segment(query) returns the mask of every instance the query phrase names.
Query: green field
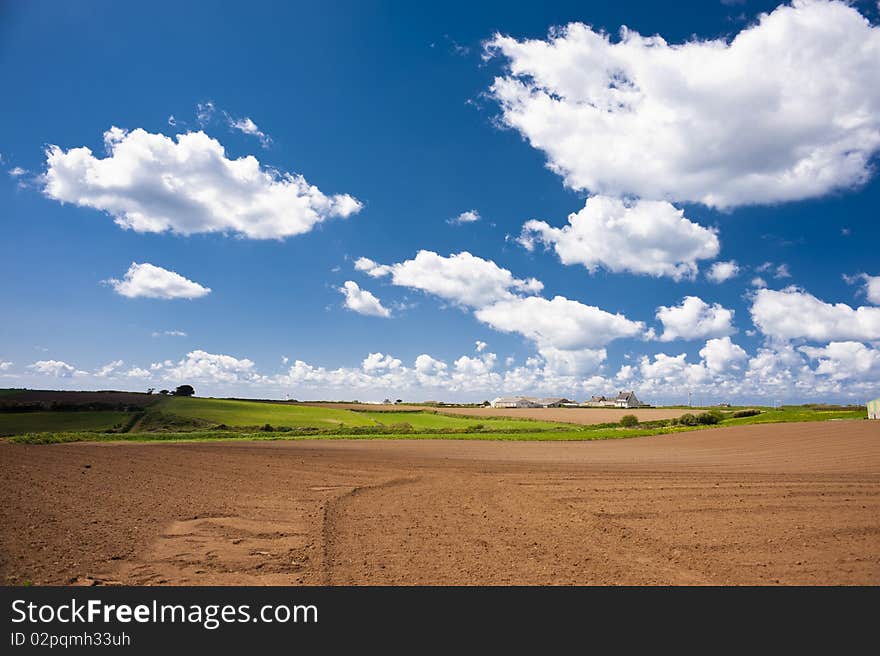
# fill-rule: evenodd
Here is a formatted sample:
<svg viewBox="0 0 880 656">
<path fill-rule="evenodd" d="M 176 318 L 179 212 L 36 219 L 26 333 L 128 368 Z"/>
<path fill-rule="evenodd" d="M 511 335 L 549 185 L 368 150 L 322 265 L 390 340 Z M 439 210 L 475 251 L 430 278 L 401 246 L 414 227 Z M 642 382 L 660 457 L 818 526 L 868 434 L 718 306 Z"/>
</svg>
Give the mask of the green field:
<svg viewBox="0 0 880 656">
<path fill-rule="evenodd" d="M 195 418 L 234 427 L 271 425 L 276 426 L 326 428 L 344 426 L 372 426 L 376 424 L 369 418 L 350 411 L 341 409 L 245 401 L 199 398 L 172 397 L 162 402 L 156 409 L 182 417 Z"/>
<path fill-rule="evenodd" d="M 40 412 L 0 413 L 0 435 L 13 435 L 22 433 L 68 431 L 98 431 L 110 429 L 118 425 L 125 425 L 132 417 L 131 413 L 115 411 L 92 411 L 58 412 Z"/>
</svg>

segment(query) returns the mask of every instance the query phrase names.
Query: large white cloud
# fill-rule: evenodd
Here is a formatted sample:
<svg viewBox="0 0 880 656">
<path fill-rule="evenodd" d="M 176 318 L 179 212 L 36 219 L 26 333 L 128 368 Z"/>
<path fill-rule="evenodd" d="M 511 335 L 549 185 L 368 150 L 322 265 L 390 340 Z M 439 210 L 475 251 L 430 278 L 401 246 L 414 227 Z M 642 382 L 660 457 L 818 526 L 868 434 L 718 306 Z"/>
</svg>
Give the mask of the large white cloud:
<svg viewBox="0 0 880 656">
<path fill-rule="evenodd" d="M 715 258 L 721 246 L 715 231 L 699 225 L 684 217 L 684 212 L 663 201 L 640 201 L 628 202 L 606 196 L 593 196 L 588 198 L 583 209 L 568 216 L 568 226 L 556 228 L 543 221 L 532 220 L 525 223 L 519 241 L 530 251 L 536 241 L 552 246 L 564 265 L 581 264 L 591 271 L 603 267 L 613 272 L 625 271 L 656 276 L 668 276 L 677 280 L 686 277 L 692 278 L 698 273 L 698 260 Z"/>
<path fill-rule="evenodd" d="M 473 308 L 475 318 L 496 330 L 507 333 L 518 333 L 534 343 L 548 375 L 578 375 L 595 371 L 606 358 L 605 345 L 614 340 L 626 337 L 642 336 L 645 326 L 642 322 L 632 321 L 620 314 L 615 314 L 560 296 L 549 299 L 531 295 L 541 291 L 543 284 L 534 278 L 518 279 L 495 263 L 464 252 L 445 257 L 423 249 L 414 259 L 391 265 L 379 264 L 367 258 L 359 258 L 354 267 L 374 277 L 390 276 L 394 284 L 421 290 L 462 306 Z"/>
<path fill-rule="evenodd" d="M 390 317 L 390 311 L 382 305 L 381 301 L 369 291 L 361 289 L 355 281 L 346 281 L 339 290 L 345 297 L 344 305 L 355 312 L 369 316 Z"/>
<path fill-rule="evenodd" d="M 202 297 L 210 293 L 211 289 L 188 279 L 175 272 L 147 263 L 137 263 L 133 262 L 125 274 L 123 279 L 110 279 L 105 282 L 111 285 L 116 293 L 129 298 L 136 298 L 140 297 L 162 299 L 175 299 L 179 298 L 192 299 Z"/>
<path fill-rule="evenodd" d="M 855 309 L 844 303 L 827 303 L 806 292 L 793 287 L 782 290 L 760 289 L 756 291 L 750 310 L 754 324 L 768 337 L 783 340 L 802 338 L 818 342 L 855 340 L 860 341 L 871 341 L 880 340 L 880 308 L 863 306 Z"/>
<path fill-rule="evenodd" d="M 710 305 L 697 296 L 688 296 L 683 299 L 681 304 L 677 306 L 661 306 L 657 309 L 656 318 L 663 324 L 664 330 L 659 339 L 663 341 L 671 341 L 677 339 L 694 339 L 710 337 L 719 337 L 732 334 L 735 330 L 732 324 L 734 311 L 723 307 L 717 303 Z"/>
<path fill-rule="evenodd" d="M 524 280 L 515 278 L 510 271 L 498 266 L 495 262 L 475 256 L 466 251 L 444 257 L 432 251 L 420 250 L 413 259 L 390 265 L 380 265 L 366 258 L 358 258 L 354 267 L 374 277 L 390 275 L 393 284 L 424 291 L 456 304 L 474 307 L 480 307 L 498 300 L 513 298 L 514 292 L 539 293 L 544 285 L 534 278 Z"/>
<path fill-rule="evenodd" d="M 317 224 L 333 217 L 347 217 L 361 209 L 361 202 L 346 194 L 328 196 L 297 174 L 281 173 L 265 168 L 253 155 L 229 160 L 221 143 L 201 131 L 178 135 L 176 139 L 138 129 L 129 132 L 113 127 L 103 136 L 109 156 L 97 159 L 88 147 L 79 147 L 65 151 L 57 146 L 48 147 L 44 194 L 53 199 L 103 211 L 111 215 L 119 226 L 141 232 L 172 232 L 183 234 L 214 232 L 231 233 L 254 239 L 279 239 L 308 232 Z"/>
<path fill-rule="evenodd" d="M 501 56 L 510 68 L 494 80 L 490 90 L 502 107 L 502 120 L 548 156 L 548 166 L 563 177 L 569 187 L 614 195 L 631 194 L 646 198 L 699 202 L 718 208 L 810 198 L 865 182 L 871 174 L 870 160 L 880 147 L 880 33 L 849 4 L 821 0 L 797 0 L 790 6 L 781 6 L 729 40 L 692 40 L 677 44 L 622 28 L 618 40 L 578 22 L 552 31 L 547 39 L 519 40 L 499 34 L 486 44 L 487 56 Z"/>
</svg>

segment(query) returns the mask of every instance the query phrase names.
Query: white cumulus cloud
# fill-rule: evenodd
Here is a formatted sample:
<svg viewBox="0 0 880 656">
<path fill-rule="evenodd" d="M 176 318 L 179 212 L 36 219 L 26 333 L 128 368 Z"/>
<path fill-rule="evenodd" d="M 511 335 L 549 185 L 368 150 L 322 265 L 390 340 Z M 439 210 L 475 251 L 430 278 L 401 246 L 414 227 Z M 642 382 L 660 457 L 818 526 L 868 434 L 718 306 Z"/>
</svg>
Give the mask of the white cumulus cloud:
<svg viewBox="0 0 880 656">
<path fill-rule="evenodd" d="M 714 263 L 706 273 L 706 277 L 712 282 L 720 284 L 736 276 L 740 272 L 740 268 L 735 261 L 720 261 Z"/>
<path fill-rule="evenodd" d="M 539 293 L 544 285 L 534 278 L 523 280 L 515 278 L 509 270 L 499 267 L 495 262 L 475 256 L 465 251 L 445 257 L 432 251 L 420 250 L 414 259 L 390 265 L 380 265 L 366 258 L 358 258 L 354 267 L 374 277 L 390 275 L 393 284 L 427 292 L 454 303 L 467 306 L 480 307 L 498 300 L 513 298 L 514 292 Z"/>
<path fill-rule="evenodd" d="M 177 135 L 176 139 L 138 129 L 128 132 L 114 126 L 103 135 L 109 156 L 98 159 L 87 146 L 65 150 L 53 145 L 48 148 L 44 192 L 49 198 L 107 212 L 120 227 L 141 232 L 171 232 L 185 234 L 218 232 L 230 233 L 254 239 L 279 239 L 308 232 L 317 224 L 334 217 L 347 217 L 361 210 L 361 203 L 348 194 L 327 196 L 299 174 L 281 173 L 265 168 L 252 156 L 229 160 L 221 143 L 201 131 Z"/>
<path fill-rule="evenodd" d="M 52 376 L 58 378 L 68 378 L 80 373 L 75 367 L 63 361 L 55 360 L 41 360 L 29 365 L 28 368 L 33 370 L 37 373 L 43 375 Z"/>
<path fill-rule="evenodd" d="M 880 341 L 880 308 L 863 306 L 855 309 L 844 303 L 827 303 L 806 292 L 795 287 L 790 287 L 782 290 L 761 289 L 756 292 L 750 310 L 754 324 L 768 337 L 784 340 L 801 338 L 818 342 L 843 341 Z"/>
<path fill-rule="evenodd" d="M 353 281 L 347 281 L 338 289 L 345 297 L 344 306 L 351 310 L 360 314 L 371 316 L 385 317 L 386 318 L 391 316 L 390 311 L 384 307 L 378 298 L 369 291 L 361 289 L 357 283 Z"/>
<path fill-rule="evenodd" d="M 735 369 L 739 369 L 741 364 L 747 361 L 748 355 L 744 349 L 731 341 L 730 336 L 708 339 L 699 353 L 709 371 L 717 375 Z"/>
<path fill-rule="evenodd" d="M 175 272 L 147 263 L 137 263 L 133 262 L 125 274 L 123 279 L 110 279 L 106 281 L 118 294 L 130 298 L 136 298 L 140 297 L 162 299 L 176 299 L 180 298 L 191 299 L 202 297 L 210 293 L 211 289 L 188 279 Z"/>
<path fill-rule="evenodd" d="M 697 274 L 699 260 L 715 258 L 721 246 L 715 231 L 695 223 L 685 217 L 683 211 L 664 201 L 626 201 L 606 196 L 592 196 L 587 200 L 583 209 L 568 216 L 568 225 L 558 229 L 543 221 L 533 220 L 524 223 L 519 242 L 531 251 L 536 241 L 553 247 L 563 264 L 581 264 L 591 271 L 603 267 L 613 272 L 628 272 L 658 276 L 668 276 L 675 279 L 692 278 Z"/>
<path fill-rule="evenodd" d="M 829 376 L 833 380 L 861 379 L 877 381 L 880 376 L 880 349 L 871 348 L 859 342 L 851 341 L 831 342 L 826 347 L 817 347 L 803 346 L 798 349 L 811 359 L 817 361 L 816 374 Z"/>
<path fill-rule="evenodd" d="M 865 273 L 862 273 L 855 276 L 844 276 L 844 279 L 851 284 L 856 283 L 860 280 L 863 281 L 863 290 L 868 301 L 875 305 L 880 305 L 880 276 L 872 276 Z"/>
<path fill-rule="evenodd" d="M 195 350 L 188 353 L 178 362 L 167 361 L 151 364 L 151 369 L 155 378 L 167 376 L 178 382 L 187 383 L 197 382 L 208 383 L 223 383 L 256 382 L 261 378 L 256 371 L 254 362 L 246 358 L 241 359 L 225 354 L 214 354 L 201 350 Z"/>
<path fill-rule="evenodd" d="M 540 347 L 549 347 L 565 350 L 576 350 L 588 348 L 599 348 L 616 339 L 639 336 L 646 328 L 642 322 L 631 321 L 621 314 L 613 314 L 598 308 L 559 296 L 549 299 L 532 296 L 508 299 L 478 309 L 475 313 L 477 319 L 498 331 L 518 333 L 535 342 Z"/>
<path fill-rule="evenodd" d="M 657 309 L 656 317 L 663 325 L 664 329 L 659 341 L 671 341 L 677 339 L 694 339 L 710 337 L 720 337 L 732 334 L 735 330 L 732 324 L 734 311 L 726 308 L 717 303 L 710 305 L 697 296 L 686 296 L 678 306 L 661 306 Z"/>
<path fill-rule="evenodd" d="M 660 36 L 644 36 L 623 27 L 618 38 L 576 22 L 553 30 L 547 39 L 519 40 L 499 33 L 486 44 L 486 56 L 500 56 L 509 68 L 494 80 L 490 91 L 501 107 L 503 122 L 521 132 L 533 147 L 546 153 L 548 165 L 572 188 L 598 193 L 701 203 L 719 208 L 811 198 L 866 182 L 871 173 L 871 160 L 880 147 L 880 31 L 848 3 L 822 0 L 797 0 L 761 17 L 732 38 L 669 43 Z"/>
<path fill-rule="evenodd" d="M 452 218 L 446 221 L 451 225 L 460 225 L 479 221 L 482 218 L 477 210 L 467 210 Z"/>
</svg>

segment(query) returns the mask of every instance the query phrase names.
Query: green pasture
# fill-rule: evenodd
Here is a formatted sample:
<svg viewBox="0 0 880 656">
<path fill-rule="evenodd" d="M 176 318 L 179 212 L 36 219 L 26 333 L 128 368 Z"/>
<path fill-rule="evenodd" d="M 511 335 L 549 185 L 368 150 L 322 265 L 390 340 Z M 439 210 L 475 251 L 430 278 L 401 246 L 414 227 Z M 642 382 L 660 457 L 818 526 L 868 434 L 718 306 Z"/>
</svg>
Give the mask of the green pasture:
<svg viewBox="0 0 880 656">
<path fill-rule="evenodd" d="M 42 411 L 36 412 L 0 413 L 0 435 L 14 435 L 24 433 L 47 432 L 86 431 L 98 431 L 110 429 L 118 425 L 124 426 L 133 417 L 131 413 L 116 411 L 83 411 L 63 412 Z"/>
</svg>

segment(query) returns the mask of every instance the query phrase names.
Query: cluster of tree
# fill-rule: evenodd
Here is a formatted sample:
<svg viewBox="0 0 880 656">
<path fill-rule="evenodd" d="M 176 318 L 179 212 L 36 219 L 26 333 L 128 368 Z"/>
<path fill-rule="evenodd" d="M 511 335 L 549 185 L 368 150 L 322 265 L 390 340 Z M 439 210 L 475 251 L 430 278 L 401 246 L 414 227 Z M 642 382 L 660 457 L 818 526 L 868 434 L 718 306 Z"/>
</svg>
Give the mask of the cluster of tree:
<svg viewBox="0 0 880 656">
<path fill-rule="evenodd" d="M 194 395 L 195 391 L 191 385 L 186 384 L 177 387 L 174 391 L 170 391 L 166 389 L 159 390 L 158 394 L 162 395 L 181 396 L 189 397 Z M 148 388 L 147 394 L 152 394 L 155 392 L 155 388 Z"/>
</svg>

